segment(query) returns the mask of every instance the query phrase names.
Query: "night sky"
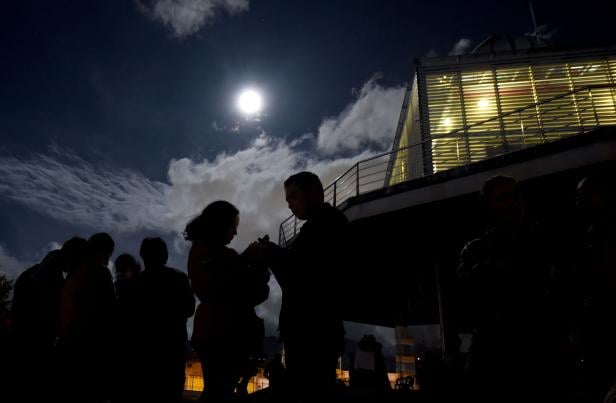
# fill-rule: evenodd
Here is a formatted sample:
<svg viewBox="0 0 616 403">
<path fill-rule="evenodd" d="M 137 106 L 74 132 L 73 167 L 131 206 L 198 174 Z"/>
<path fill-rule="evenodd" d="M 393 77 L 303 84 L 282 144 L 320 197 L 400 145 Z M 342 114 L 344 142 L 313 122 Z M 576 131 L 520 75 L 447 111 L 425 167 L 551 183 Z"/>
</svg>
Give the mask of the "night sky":
<svg viewBox="0 0 616 403">
<path fill-rule="evenodd" d="M 284 203 L 282 180 L 299 169 L 313 169 L 327 182 L 359 159 L 391 147 L 404 92 L 415 58 L 468 50 L 494 32 L 522 34 L 533 30 L 527 1 L 434 1 L 426 2 L 394 0 L 141 0 L 35 1 L 3 1 L 0 16 L 0 271 L 13 277 L 69 237 L 107 230 L 117 241 L 116 253 L 136 253 L 143 236 L 163 236 L 169 243 L 172 265 L 185 271 L 186 244 L 179 235 L 187 221 L 214 199 L 228 199 L 242 211 L 239 235 L 232 245 L 240 250 L 252 240 L 266 233 L 276 240 L 278 223 L 290 214 Z M 535 1 L 534 8 L 543 33 L 556 43 L 589 45 L 616 44 L 613 16 L 602 2 Z M 264 108 L 260 115 L 243 116 L 235 106 L 236 98 L 243 88 L 255 88 L 263 94 Z M 269 305 L 262 309 L 270 328 L 274 329 L 279 292 L 275 288 Z"/>
</svg>

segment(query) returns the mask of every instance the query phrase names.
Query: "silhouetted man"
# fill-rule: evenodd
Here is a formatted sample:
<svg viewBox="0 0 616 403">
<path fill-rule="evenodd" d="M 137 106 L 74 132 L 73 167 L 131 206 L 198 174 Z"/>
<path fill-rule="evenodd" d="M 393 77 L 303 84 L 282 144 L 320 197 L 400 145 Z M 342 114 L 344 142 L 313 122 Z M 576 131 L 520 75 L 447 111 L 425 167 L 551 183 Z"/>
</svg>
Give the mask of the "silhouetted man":
<svg viewBox="0 0 616 403">
<path fill-rule="evenodd" d="M 112 343 L 115 322 L 114 318 L 116 298 L 112 275 L 108 267 L 110 259 L 115 248 L 115 243 L 110 235 L 106 233 L 96 233 L 87 240 L 90 245 L 92 256 L 92 260 L 89 270 L 85 273 L 83 287 L 78 300 L 79 304 L 83 304 L 80 320 L 83 327 L 83 345 L 92 351 L 92 363 L 89 383 L 94 390 L 89 392 L 94 396 L 105 398 L 110 398 L 110 385 L 113 378 Z"/>
<path fill-rule="evenodd" d="M 585 178 L 580 181 L 577 188 L 577 208 L 582 227 L 579 236 L 578 256 L 573 284 L 570 294 L 574 295 L 572 329 L 574 344 L 582 377 L 583 399 L 588 402 L 602 402 L 610 387 L 616 382 L 616 371 L 613 363 L 616 361 L 616 281 L 616 198 L 611 172 L 607 170 L 598 175 Z"/>
<path fill-rule="evenodd" d="M 109 234 L 105 233 L 99 233 L 90 237 L 88 241 L 92 256 L 90 267 L 84 274 L 84 282 L 82 285 L 87 287 L 87 291 L 82 293 L 82 298 L 79 302 L 88 304 L 87 308 L 87 329 L 85 329 L 93 339 L 92 341 L 104 343 L 107 346 L 112 331 L 111 327 L 113 322 L 114 306 L 116 301 L 115 290 L 111 273 L 108 267 L 110 259 L 115 247 L 115 243 Z"/>
<path fill-rule="evenodd" d="M 112 316 L 114 312 L 114 305 L 116 301 L 115 290 L 111 273 L 108 267 L 110 259 L 115 247 L 115 243 L 109 234 L 105 233 L 98 233 L 89 238 L 89 242 L 92 255 L 92 262 L 90 271 L 88 274 L 88 289 L 89 295 L 87 299 L 91 305 L 89 314 L 91 322 L 89 331 L 91 332 L 93 337 L 98 340 L 107 344 L 112 330 L 111 328 L 113 320 Z"/>
<path fill-rule="evenodd" d="M 59 353 L 62 366 L 61 375 L 64 381 L 64 400 L 101 401 L 108 399 L 111 394 L 110 386 L 112 377 L 111 360 L 115 296 L 112 276 L 107 266 L 115 244 L 107 233 L 100 233 L 92 236 L 87 242 L 88 258 L 79 264 L 67 278 L 62 290 Z M 83 358 L 87 351 L 87 359 Z"/>
<path fill-rule="evenodd" d="M 345 264 L 343 257 L 346 248 L 342 247 L 348 238 L 348 222 L 344 214 L 324 201 L 323 185 L 315 173 L 301 172 L 288 178 L 284 183 L 286 198 L 290 209 L 297 218 L 306 221 L 291 245 L 283 249 L 270 242 L 260 242 L 283 293 L 279 325 L 280 337 L 284 344 L 287 373 L 291 390 L 305 395 L 307 399 L 318 398 L 333 391 L 335 387 L 337 358 L 343 353 L 344 331 L 340 313 L 337 308 L 336 294 L 340 289 L 340 276 Z"/>
<path fill-rule="evenodd" d="M 140 371 L 143 378 L 142 388 L 139 392 L 144 401 L 148 399 L 164 402 L 178 402 L 182 400 L 187 339 L 186 321 L 194 313 L 195 301 L 187 275 L 175 269 L 167 267 L 168 251 L 165 242 L 160 238 L 145 238 L 142 243 L 140 253 L 145 269 L 138 277 L 140 339 L 141 347 L 142 367 Z"/>
<path fill-rule="evenodd" d="M 60 341 L 62 322 L 61 302 L 67 276 L 71 276 L 82 265 L 86 263 L 89 257 L 89 246 L 85 239 L 75 237 L 65 242 L 62 249 L 49 252 L 42 262 L 24 271 L 17 279 L 14 290 L 12 313 L 17 349 L 17 363 L 16 390 L 26 400 L 39 397 L 55 396 L 58 388 L 58 359 L 63 359 L 58 355 L 57 347 Z M 21 381 L 30 379 L 23 375 L 33 371 L 39 374 L 36 389 Z M 24 395 L 24 390 L 28 390 L 28 394 Z"/>
<path fill-rule="evenodd" d="M 461 312 L 466 318 L 465 325 L 473 334 L 469 366 L 475 389 L 479 396 L 491 401 L 497 396 L 502 401 L 519 398 L 524 392 L 513 387 L 519 377 L 523 375 L 527 393 L 537 393 L 541 390 L 555 392 L 554 383 L 558 375 L 555 368 L 558 359 L 563 359 L 558 341 L 567 342 L 554 336 L 553 316 L 549 309 L 547 297 L 550 275 L 554 267 L 550 246 L 550 238 L 525 220 L 524 205 L 519 187 L 515 179 L 499 176 L 487 181 L 482 188 L 480 197 L 488 228 L 482 236 L 467 243 L 461 253 L 458 273 L 462 297 L 459 302 L 464 308 Z"/>
<path fill-rule="evenodd" d="M 40 398 L 46 394 L 52 392 L 53 384 L 52 376 L 54 372 L 53 361 L 53 354 L 57 333 L 59 311 L 60 295 L 64 279 L 62 271 L 62 254 L 60 250 L 56 250 L 47 254 L 41 262 L 23 272 L 18 278 L 15 285 L 12 312 L 15 337 L 17 348 L 14 373 L 24 374 L 32 364 L 36 363 L 36 372 L 41 374 L 40 389 L 34 391 L 36 398 Z M 18 384 L 11 385 L 7 383 L 9 387 L 16 387 L 13 391 L 16 400 L 26 386 L 24 379 L 15 375 L 14 380 Z"/>
<path fill-rule="evenodd" d="M 48 253 L 40 263 L 24 271 L 18 278 L 15 285 L 12 309 L 14 327 L 19 343 L 32 352 L 36 351 L 40 353 L 52 351 L 55 342 L 59 312 L 60 294 L 65 279 L 66 267 L 63 267 L 62 250 L 55 250 Z"/>
</svg>

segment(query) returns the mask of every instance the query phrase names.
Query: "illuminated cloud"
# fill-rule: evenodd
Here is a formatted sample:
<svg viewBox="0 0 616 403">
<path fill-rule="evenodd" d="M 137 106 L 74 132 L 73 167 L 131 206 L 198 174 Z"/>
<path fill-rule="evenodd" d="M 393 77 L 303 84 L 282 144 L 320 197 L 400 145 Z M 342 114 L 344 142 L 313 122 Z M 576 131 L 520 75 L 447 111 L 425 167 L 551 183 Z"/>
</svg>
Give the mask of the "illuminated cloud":
<svg viewBox="0 0 616 403">
<path fill-rule="evenodd" d="M 136 0 L 139 9 L 147 15 L 169 27 L 177 37 L 182 38 L 195 34 L 222 12 L 226 12 L 231 15 L 239 14 L 249 9 L 249 0 Z"/>
<path fill-rule="evenodd" d="M 448 55 L 452 56 L 467 54 L 470 49 L 472 42 L 470 39 L 466 38 L 461 38 L 455 43 L 453 47 L 450 51 Z"/>
<path fill-rule="evenodd" d="M 0 195 L 61 221 L 114 233 L 157 233 L 174 237 L 173 248 L 180 256 L 185 256 L 188 246 L 180 235 L 188 221 L 197 215 L 210 202 L 223 199 L 234 203 L 241 212 L 238 235 L 231 246 L 241 251 L 252 241 L 266 234 L 276 242 L 280 222 L 290 215 L 284 198 L 283 183 L 290 174 L 303 170 L 313 171 L 320 176 L 324 184 L 328 184 L 358 161 L 372 156 L 375 152 L 368 145 L 377 144 L 377 149 L 390 145 L 399 113 L 404 90 L 400 87 L 389 89 L 382 87 L 373 78 L 363 86 L 356 100 L 335 118 L 325 119 L 319 131 L 319 143 L 316 148 L 308 140 L 314 136 L 304 135 L 290 142 L 262 133 L 245 149 L 232 153 L 221 153 L 213 160 L 180 158 L 169 161 L 167 171 L 167 182 L 154 181 L 135 171 L 114 168 L 91 162 L 56 147 L 47 154 L 35 154 L 26 159 L 9 156 L 0 156 Z M 273 280 L 270 299 L 257 310 L 266 319 L 270 333 L 276 329 L 280 300 L 280 290 Z M 7 267 L 15 274 L 24 268 L 6 255 Z M 341 150 L 353 150 L 352 157 L 339 157 L 331 152 Z"/>
<path fill-rule="evenodd" d="M 404 87 L 385 88 L 378 83 L 378 75 L 365 82 L 360 90 L 356 99 L 351 103 L 338 115 L 323 120 L 318 130 L 318 149 L 325 154 L 333 154 L 340 151 L 355 151 L 375 147 L 382 150 L 390 146 L 396 129 L 405 91 Z"/>
</svg>

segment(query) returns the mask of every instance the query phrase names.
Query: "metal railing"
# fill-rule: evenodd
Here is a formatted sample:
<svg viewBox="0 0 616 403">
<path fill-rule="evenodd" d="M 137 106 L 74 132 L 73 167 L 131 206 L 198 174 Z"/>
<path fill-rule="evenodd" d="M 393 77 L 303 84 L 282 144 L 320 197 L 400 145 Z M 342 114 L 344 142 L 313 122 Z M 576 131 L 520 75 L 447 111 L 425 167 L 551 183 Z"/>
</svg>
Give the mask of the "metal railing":
<svg viewBox="0 0 616 403">
<path fill-rule="evenodd" d="M 475 162 L 569 136 L 586 132 L 599 126 L 616 124 L 616 84 L 602 84 L 585 86 L 526 106 L 509 112 L 503 113 L 470 125 L 466 125 L 442 135 L 435 135 L 416 143 L 357 162 L 325 188 L 325 201 L 337 207 L 349 199 L 371 191 L 428 175 L 422 166 L 398 166 L 391 156 L 396 156 L 396 162 L 405 159 L 413 151 L 426 158 L 437 159 L 439 151 L 438 142 L 454 141 L 461 151 L 455 152 L 449 162 L 451 166 L 440 171 Z M 291 215 L 279 225 L 279 245 L 285 245 L 296 236 L 304 222 Z M 592 93 L 599 90 L 609 90 L 611 101 L 597 105 Z M 488 144 L 489 148 L 480 146 L 482 142 L 489 138 L 499 137 L 503 140 L 498 145 Z M 496 120 L 502 129 L 481 131 L 482 126 L 493 127 Z M 438 162 L 446 168 L 449 160 L 441 157 Z"/>
</svg>

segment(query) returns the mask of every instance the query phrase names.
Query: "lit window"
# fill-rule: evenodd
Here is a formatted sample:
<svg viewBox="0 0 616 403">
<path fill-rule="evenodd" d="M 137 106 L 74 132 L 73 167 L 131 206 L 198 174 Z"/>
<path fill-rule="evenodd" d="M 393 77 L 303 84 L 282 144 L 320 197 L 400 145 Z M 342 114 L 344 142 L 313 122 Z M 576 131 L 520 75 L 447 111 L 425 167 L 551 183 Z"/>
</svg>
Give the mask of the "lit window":
<svg viewBox="0 0 616 403">
<path fill-rule="evenodd" d="M 489 101 L 486 99 L 482 99 L 478 101 L 478 107 L 482 109 L 484 109 L 488 108 L 489 104 Z"/>
</svg>

